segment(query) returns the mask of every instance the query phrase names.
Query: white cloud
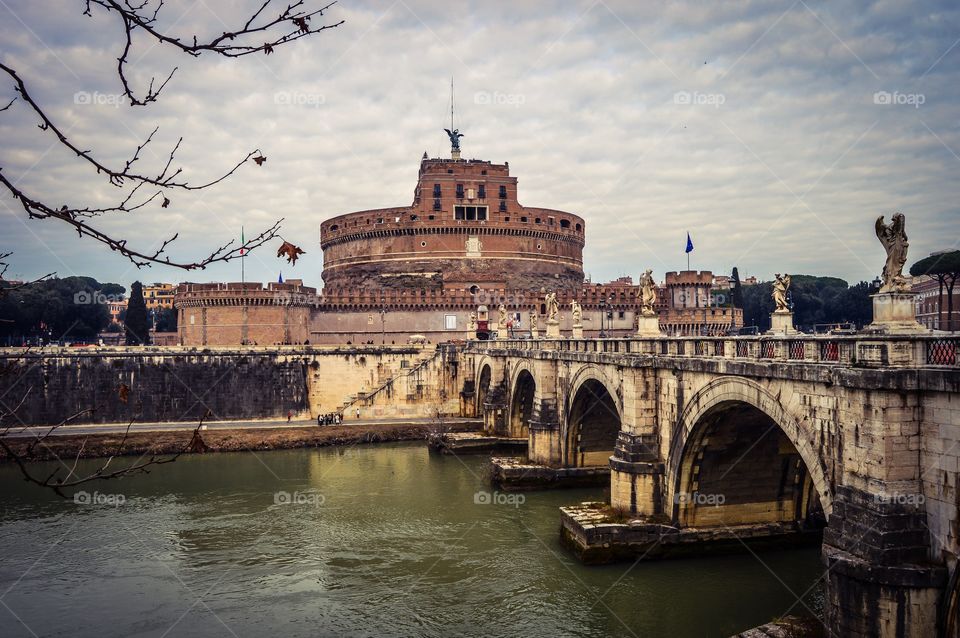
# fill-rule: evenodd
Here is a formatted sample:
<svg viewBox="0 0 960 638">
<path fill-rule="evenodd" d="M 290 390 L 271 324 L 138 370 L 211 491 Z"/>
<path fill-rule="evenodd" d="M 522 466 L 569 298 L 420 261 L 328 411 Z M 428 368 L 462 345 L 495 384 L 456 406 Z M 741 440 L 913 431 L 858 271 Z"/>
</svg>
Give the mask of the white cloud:
<svg viewBox="0 0 960 638">
<path fill-rule="evenodd" d="M 334 5 L 328 17 L 347 24 L 266 55 L 230 60 L 207 56 L 194 59 L 136 41 L 136 89 L 142 93 L 150 78 L 180 68 L 158 103 L 142 109 L 73 103 L 75 92 L 119 93 L 114 63 L 120 47 L 116 19 L 95 10 L 93 19 L 52 0 L 9 0 L 0 10 L 1 59 L 19 68 L 31 88 L 78 143 L 116 164 L 127 158 L 141 138 L 160 125 L 153 155 L 143 155 L 144 167 L 157 167 L 180 135 L 185 137 L 179 159 L 192 183 L 213 177 L 257 146 L 269 157 L 265 167 L 245 166 L 233 179 L 201 193 L 171 193 L 172 205 L 103 221 L 105 227 L 146 248 L 179 231 L 174 255 L 190 259 L 238 235 L 242 223 L 248 236 L 283 216 L 283 235 L 308 251 L 293 269 L 262 249 L 247 260 L 247 279 L 275 280 L 278 271 L 319 286 L 322 261 L 316 234 L 319 221 L 349 211 L 410 203 L 420 154 L 445 155 L 449 75 L 457 76 L 458 119 L 466 156 L 510 163 L 524 204 L 575 211 L 588 221 L 585 269 L 600 281 L 653 266 L 658 274 L 685 266 L 684 237 L 689 229 L 696 244 L 692 264 L 721 272 L 737 265 L 743 275 L 791 271 L 872 280 L 882 265 L 882 250 L 872 235 L 872 219 L 899 209 L 907 214 L 913 260 L 956 243 L 960 212 L 958 102 L 960 11 L 950 2 L 920 7 L 893 2 L 703 3 L 559 2 L 514 3 L 352 2 Z M 0 250 L 16 250 L 13 270 L 29 276 L 48 272 L 87 274 L 106 281 L 238 279 L 239 265 L 221 265 L 199 274 L 156 267 L 139 273 L 122 258 L 52 222 L 29 221 L 7 194 L 0 196 Z M 0 115 L 0 168 L 50 202 L 103 203 L 116 194 L 92 172 L 62 151 L 21 104 Z M 167 5 L 160 22 L 178 33 L 219 33 L 257 2 L 180 2 Z M 874 104 L 877 90 L 924 95 L 922 107 Z M 703 103 L 677 104 L 677 92 L 705 96 Z M 480 92 L 507 96 L 487 104 L 473 98 Z M 8 81 L 0 86 L 0 97 L 13 94 Z"/>
</svg>

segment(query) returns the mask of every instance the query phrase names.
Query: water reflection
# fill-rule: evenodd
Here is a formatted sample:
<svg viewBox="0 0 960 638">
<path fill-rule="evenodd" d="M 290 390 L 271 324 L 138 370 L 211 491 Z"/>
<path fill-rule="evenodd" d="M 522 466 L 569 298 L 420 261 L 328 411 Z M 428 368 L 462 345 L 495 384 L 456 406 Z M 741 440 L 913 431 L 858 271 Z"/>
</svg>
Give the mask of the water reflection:
<svg viewBox="0 0 960 638">
<path fill-rule="evenodd" d="M 204 635 L 344 635 L 634 636 L 725 636 L 781 615 L 804 592 L 822 572 L 816 550 L 800 550 L 741 556 L 584 568 L 558 545 L 558 505 L 602 497 L 601 489 L 530 493 L 521 507 L 475 504 L 474 493 L 484 488 L 485 459 L 431 456 L 423 445 L 401 444 L 387 446 L 190 456 L 145 475 L 94 486 L 102 493 L 122 492 L 127 501 L 120 507 L 83 506 L 63 501 L 18 479 L 14 467 L 0 467 L 4 487 L 0 539 L 5 549 L 0 568 L 3 601 L 37 635 Z M 0 607 L 5 636 L 32 635 L 8 611 Z M 293 502 L 277 502 L 278 492 L 303 497 Z"/>
</svg>

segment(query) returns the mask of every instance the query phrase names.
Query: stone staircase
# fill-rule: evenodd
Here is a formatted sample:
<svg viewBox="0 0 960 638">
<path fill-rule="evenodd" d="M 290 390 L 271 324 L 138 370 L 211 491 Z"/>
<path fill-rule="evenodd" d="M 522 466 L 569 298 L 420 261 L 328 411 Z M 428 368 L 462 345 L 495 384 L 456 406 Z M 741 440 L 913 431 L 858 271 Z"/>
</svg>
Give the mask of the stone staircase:
<svg viewBox="0 0 960 638">
<path fill-rule="evenodd" d="M 347 396 L 337 410 L 349 418 L 349 410 L 361 409 L 361 414 L 377 403 L 378 395 L 395 386 L 398 381 L 421 370 L 439 357 L 440 349 L 426 350 L 411 359 L 405 360 L 410 364 L 406 367 L 394 367 L 380 368 L 372 383 L 364 383 L 357 392 Z"/>
</svg>

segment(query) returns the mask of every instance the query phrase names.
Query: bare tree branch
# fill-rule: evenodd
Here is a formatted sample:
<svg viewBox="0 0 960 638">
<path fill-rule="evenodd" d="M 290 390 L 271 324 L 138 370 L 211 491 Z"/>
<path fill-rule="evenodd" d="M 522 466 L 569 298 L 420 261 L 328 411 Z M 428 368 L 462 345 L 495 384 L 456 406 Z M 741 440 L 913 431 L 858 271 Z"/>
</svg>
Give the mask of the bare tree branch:
<svg viewBox="0 0 960 638">
<path fill-rule="evenodd" d="M 24 288 L 32 284 L 37 283 L 51 277 L 55 276 L 56 272 L 51 272 L 29 282 L 21 282 L 14 285 L 9 285 L 9 283 L 5 278 L 5 274 L 9 267 L 7 260 L 14 253 L 10 252 L 2 252 L 0 255 L 0 298 L 10 293 L 10 292 Z"/>
<path fill-rule="evenodd" d="M 8 435 L 25 433 L 29 427 L 21 423 L 21 428 L 2 426 L 3 421 L 12 416 L 16 418 L 16 413 L 29 395 L 29 388 L 15 407 L 4 412 L 0 411 L 0 448 L 17 466 L 24 480 L 52 491 L 61 497 L 69 498 L 64 491 L 87 483 L 117 479 L 134 474 L 149 473 L 151 467 L 175 462 L 180 456 L 196 446 L 198 440 L 202 442 L 200 435 L 209 412 L 201 417 L 188 443 L 172 455 L 153 455 L 145 459 L 145 454 L 123 467 L 111 470 L 110 466 L 115 457 L 122 454 L 134 420 L 130 421 L 114 451 L 93 470 L 82 474 L 77 474 L 77 468 L 88 439 L 84 439 L 70 465 L 65 462 L 54 448 L 46 444 L 47 440 L 59 429 L 83 416 L 92 414 L 94 409 L 85 409 L 73 414 L 52 426 L 44 433 L 37 436 L 21 451 Z M 46 475 L 39 475 L 31 464 L 38 445 L 44 447 L 57 463 L 53 471 Z"/>
<path fill-rule="evenodd" d="M 38 129 L 53 133 L 60 145 L 107 179 L 109 184 L 119 188 L 132 186 L 119 202 L 113 206 L 92 207 L 57 205 L 45 201 L 42 196 L 28 193 L 0 171 L 0 182 L 20 204 L 31 219 L 55 219 L 72 226 L 80 237 L 89 237 L 120 253 L 139 268 L 156 263 L 188 270 L 201 269 L 212 263 L 230 261 L 276 238 L 282 218 L 252 240 L 236 246 L 230 241 L 199 260 L 174 260 L 165 252 L 178 235 L 166 239 L 158 250 L 153 252 L 128 247 L 126 239 L 113 237 L 108 231 L 92 226 L 89 220 L 110 213 L 127 213 L 139 210 L 158 200 L 164 209 L 171 205 L 170 190 L 193 191 L 209 188 L 229 178 L 251 160 L 261 167 L 266 159 L 259 149 L 253 150 L 220 176 L 199 184 L 191 184 L 183 177 L 183 168 L 173 166 L 182 138 L 171 149 L 161 170 L 156 175 L 135 170 L 142 153 L 154 139 L 158 129 L 153 130 L 122 166 L 111 166 L 97 158 L 91 150 L 78 147 L 29 92 L 27 84 L 12 66 L 0 62 L 0 70 L 13 81 L 16 95 L 0 112 L 8 110 L 18 99 L 23 101 L 39 119 Z M 177 71 L 176 66 L 161 83 L 152 78 L 144 96 L 135 97 L 127 76 L 134 32 L 142 32 L 157 44 L 169 46 L 195 58 L 205 52 L 232 58 L 259 52 L 271 54 L 274 48 L 341 25 L 343 21 L 311 27 L 310 19 L 323 15 L 333 2 L 316 9 L 307 9 L 305 0 L 294 1 L 272 17 L 265 17 L 274 0 L 265 0 L 240 28 L 207 38 L 176 36 L 162 32 L 156 23 L 165 0 L 143 0 L 139 2 L 108 0 L 84 0 L 84 15 L 91 16 L 94 4 L 119 17 L 123 26 L 124 42 L 117 68 L 118 77 L 131 106 L 144 106 L 155 101 Z M 0 280 L 7 265 L 0 262 Z M 152 193 L 141 192 L 144 187 Z"/>
</svg>

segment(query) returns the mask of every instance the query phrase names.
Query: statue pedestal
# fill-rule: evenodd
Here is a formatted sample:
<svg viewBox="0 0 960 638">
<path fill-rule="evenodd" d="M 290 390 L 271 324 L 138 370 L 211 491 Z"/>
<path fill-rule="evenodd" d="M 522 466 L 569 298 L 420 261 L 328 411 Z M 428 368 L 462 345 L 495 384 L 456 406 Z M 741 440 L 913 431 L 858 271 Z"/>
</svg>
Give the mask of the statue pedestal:
<svg viewBox="0 0 960 638">
<path fill-rule="evenodd" d="M 575 325 L 572 327 L 573 335 L 572 335 L 574 339 L 583 339 L 583 325 Z"/>
<path fill-rule="evenodd" d="M 793 318 L 793 313 L 788 311 L 784 312 L 777 311 L 771 314 L 771 329 L 766 333 L 773 335 L 790 335 L 799 333 L 794 327 Z"/>
<path fill-rule="evenodd" d="M 915 302 L 917 294 L 910 292 L 888 292 L 871 295 L 873 303 L 873 322 L 865 327 L 865 331 L 889 334 L 907 334 L 928 332 L 928 330 L 918 323 L 915 316 Z"/>
<path fill-rule="evenodd" d="M 559 321 L 555 319 L 547 321 L 546 334 L 546 338 L 560 338 L 560 334 Z"/>
<path fill-rule="evenodd" d="M 645 315 L 641 314 L 638 318 L 638 325 L 637 336 L 652 337 L 662 336 L 659 324 L 659 318 L 657 314 L 649 315 Z"/>
<path fill-rule="evenodd" d="M 535 327 L 530 330 L 530 335 L 531 339 L 537 339 L 538 337 L 538 331 Z"/>
</svg>

